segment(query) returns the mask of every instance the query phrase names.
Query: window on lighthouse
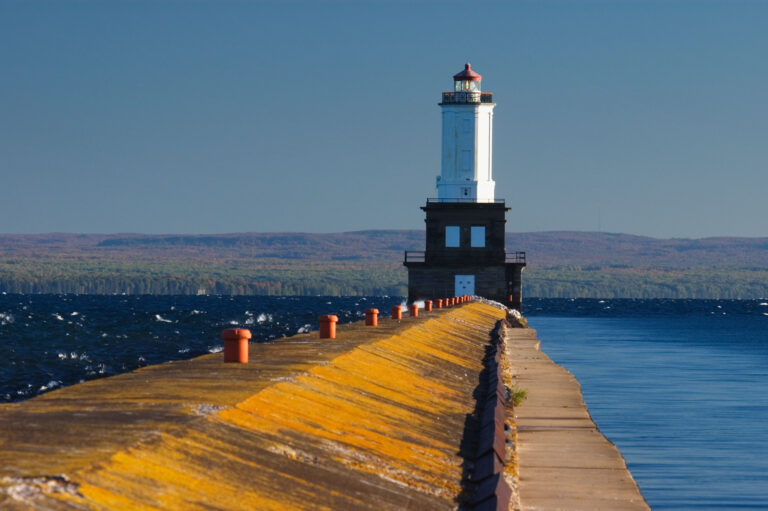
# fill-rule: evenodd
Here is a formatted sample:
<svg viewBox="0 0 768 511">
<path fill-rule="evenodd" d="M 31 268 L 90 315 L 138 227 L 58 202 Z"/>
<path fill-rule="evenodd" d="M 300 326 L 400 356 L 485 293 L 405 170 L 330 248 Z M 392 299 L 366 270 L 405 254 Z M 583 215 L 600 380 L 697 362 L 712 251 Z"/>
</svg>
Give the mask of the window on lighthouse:
<svg viewBox="0 0 768 511">
<path fill-rule="evenodd" d="M 485 247 L 485 226 L 471 226 L 471 234 L 470 247 Z"/>
<path fill-rule="evenodd" d="M 445 226 L 445 247 L 460 247 L 460 230 L 459 226 Z"/>
</svg>

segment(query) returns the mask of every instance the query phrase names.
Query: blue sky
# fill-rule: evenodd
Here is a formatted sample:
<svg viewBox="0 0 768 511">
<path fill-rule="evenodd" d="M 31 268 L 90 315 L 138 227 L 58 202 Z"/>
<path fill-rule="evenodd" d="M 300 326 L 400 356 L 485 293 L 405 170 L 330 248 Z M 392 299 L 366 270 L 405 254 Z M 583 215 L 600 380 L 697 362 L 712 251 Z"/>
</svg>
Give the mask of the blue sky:
<svg viewBox="0 0 768 511">
<path fill-rule="evenodd" d="M 495 98 L 494 168 L 497 196 L 509 202 L 508 231 L 575 230 L 621 232 L 659 237 L 768 236 L 768 1 L 547 1 L 465 2 L 407 1 L 25 1 L 0 1 L 0 233 L 78 232 L 211 233 L 424 228 L 421 206 L 432 195 L 440 163 L 440 92 L 450 90 L 453 76 L 469 59 Z"/>
</svg>

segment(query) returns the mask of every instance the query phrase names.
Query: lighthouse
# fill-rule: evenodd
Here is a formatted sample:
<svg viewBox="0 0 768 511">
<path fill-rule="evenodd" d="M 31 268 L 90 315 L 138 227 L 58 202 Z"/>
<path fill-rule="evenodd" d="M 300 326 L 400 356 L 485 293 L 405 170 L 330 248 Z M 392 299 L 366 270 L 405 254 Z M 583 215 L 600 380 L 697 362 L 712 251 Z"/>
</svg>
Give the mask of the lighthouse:
<svg viewBox="0 0 768 511">
<path fill-rule="evenodd" d="M 494 102 L 491 93 L 482 93 L 481 88 L 481 75 L 473 71 L 467 62 L 464 70 L 454 76 L 454 91 L 443 93 L 440 105 L 442 112 L 442 146 L 441 175 L 437 177 L 437 185 L 438 199 L 445 202 L 458 201 L 466 201 L 487 203 L 494 202 L 495 183 L 492 177 L 492 131 Z"/>
<path fill-rule="evenodd" d="M 492 93 L 482 91 L 482 77 L 467 63 L 462 71 L 453 76 L 453 90 L 442 94 L 440 105 L 442 117 L 441 172 L 436 181 L 437 197 L 428 199 L 422 209 L 426 214 L 426 246 L 424 251 L 406 251 L 404 263 L 408 270 L 408 298 L 411 302 L 419 299 L 466 295 L 478 295 L 498 301 L 519 310 L 522 303 L 522 270 L 526 265 L 525 252 L 506 253 L 505 240 L 506 214 L 509 210 L 503 199 L 496 199 L 492 163 L 493 112 L 495 105 Z"/>
</svg>

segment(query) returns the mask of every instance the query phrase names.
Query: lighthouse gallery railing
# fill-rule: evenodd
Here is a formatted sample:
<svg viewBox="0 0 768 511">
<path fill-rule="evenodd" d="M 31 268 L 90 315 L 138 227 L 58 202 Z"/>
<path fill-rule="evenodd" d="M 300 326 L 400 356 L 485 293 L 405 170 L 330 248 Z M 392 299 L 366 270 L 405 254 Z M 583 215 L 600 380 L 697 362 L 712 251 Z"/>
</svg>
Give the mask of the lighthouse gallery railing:
<svg viewBox="0 0 768 511">
<path fill-rule="evenodd" d="M 426 251 L 404 251 L 404 263 L 424 263 Z M 526 252 L 522 251 L 516 251 L 514 252 L 506 253 L 505 258 L 505 263 L 526 263 Z"/>
</svg>

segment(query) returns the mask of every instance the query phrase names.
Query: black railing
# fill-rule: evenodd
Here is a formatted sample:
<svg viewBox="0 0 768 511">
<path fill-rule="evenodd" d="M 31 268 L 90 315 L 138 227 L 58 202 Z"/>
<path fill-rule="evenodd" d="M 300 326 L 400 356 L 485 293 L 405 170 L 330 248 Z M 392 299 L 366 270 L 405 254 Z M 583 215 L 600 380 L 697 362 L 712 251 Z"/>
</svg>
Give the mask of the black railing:
<svg viewBox="0 0 768 511">
<path fill-rule="evenodd" d="M 517 251 L 515 252 L 507 253 L 505 261 L 509 263 L 526 263 L 526 252 L 522 251 Z"/>
<path fill-rule="evenodd" d="M 477 103 L 493 103 L 493 95 L 489 92 L 442 92 L 442 104 Z"/>
<path fill-rule="evenodd" d="M 427 198 L 427 203 L 451 203 L 455 202 L 464 203 L 481 203 L 479 204 L 488 203 L 505 203 L 505 199 L 497 199 L 477 201 L 479 200 L 472 198 Z"/>
<path fill-rule="evenodd" d="M 405 251 L 404 256 L 404 262 L 407 263 L 411 262 L 412 263 L 421 263 L 425 262 L 425 251 Z"/>
</svg>

